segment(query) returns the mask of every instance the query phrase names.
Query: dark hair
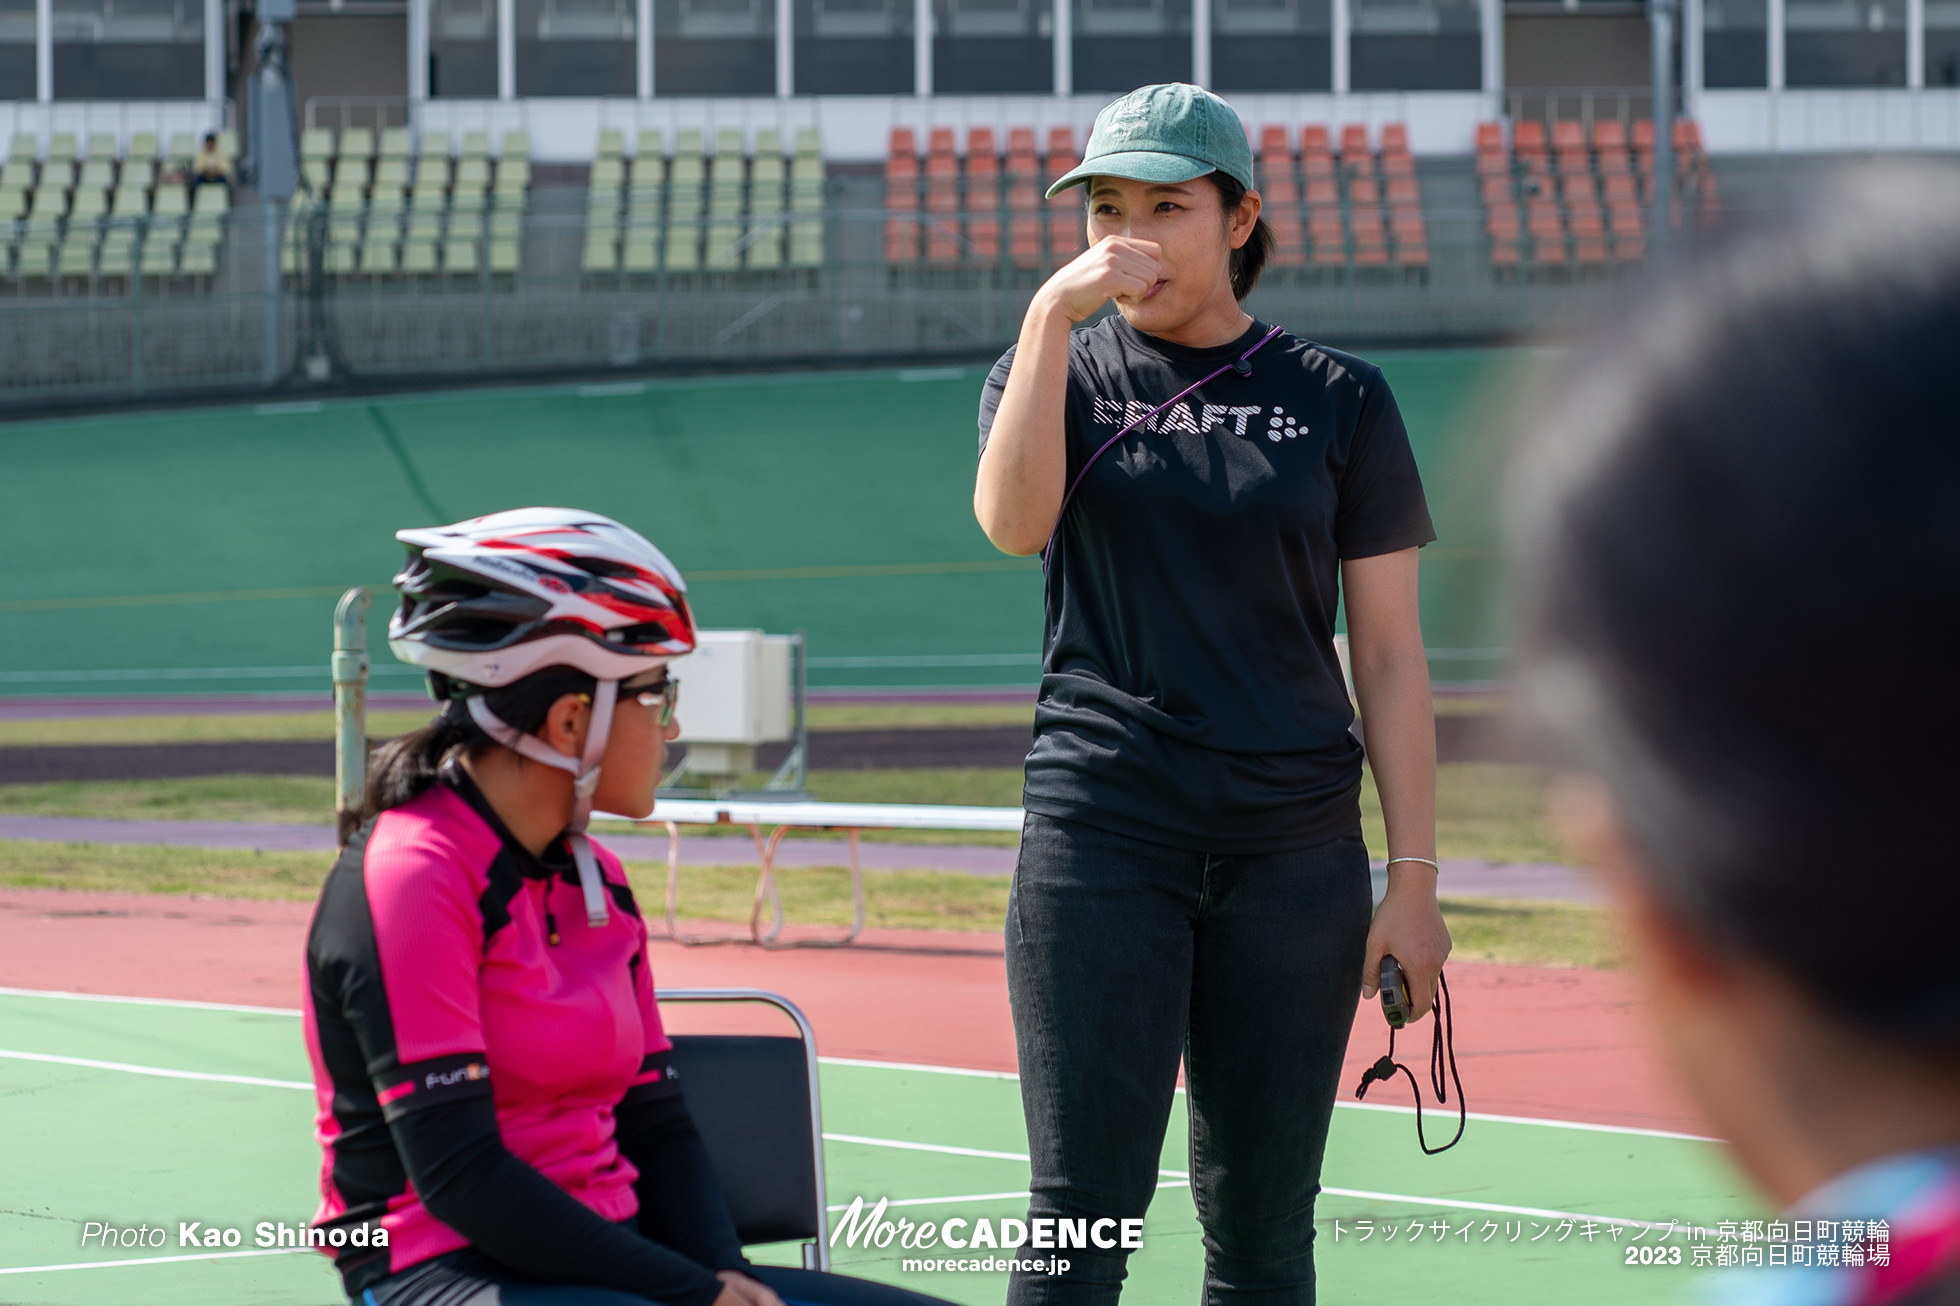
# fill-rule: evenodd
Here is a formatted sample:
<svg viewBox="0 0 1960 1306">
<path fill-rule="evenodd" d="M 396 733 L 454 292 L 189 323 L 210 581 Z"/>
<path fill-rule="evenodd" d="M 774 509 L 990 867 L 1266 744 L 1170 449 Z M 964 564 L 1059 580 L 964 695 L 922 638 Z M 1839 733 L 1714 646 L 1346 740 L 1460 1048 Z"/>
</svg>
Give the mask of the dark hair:
<svg viewBox="0 0 1960 1306">
<path fill-rule="evenodd" d="M 388 742 L 374 753 L 366 786 L 364 819 L 413 800 L 433 785 L 443 761 L 458 753 L 476 756 L 497 744 L 470 716 L 462 685 L 437 673 L 431 673 L 431 689 L 445 701 L 442 710 L 426 725 Z M 533 733 L 542 726 L 552 705 L 565 693 L 591 693 L 596 687 L 596 679 L 571 667 L 546 667 L 503 687 L 480 691 L 495 716 L 522 732 Z"/>
<path fill-rule="evenodd" d="M 1274 251 L 1277 240 L 1263 215 L 1256 220 L 1254 228 L 1243 245 L 1230 253 L 1230 274 L 1232 289 L 1236 299 L 1242 301 L 1255 286 L 1266 262 Z M 1223 208 L 1229 214 L 1236 212 L 1249 189 L 1223 170 L 1207 174 L 1220 193 Z"/>
<path fill-rule="evenodd" d="M 1524 686 L 1570 758 L 1606 782 L 1658 896 L 1705 938 L 1768 962 L 1847 1028 L 1947 1055 L 1960 1048 L 1960 970 L 1950 964 L 1960 903 L 1950 808 L 1960 781 L 1960 453 L 1954 368 L 1960 356 L 1960 186 L 1951 177 L 1895 167 L 1859 172 L 1807 200 L 1796 224 L 1699 259 L 1615 318 L 1612 333 L 1565 371 L 1517 473 L 1514 552 L 1524 626 Z"/>
</svg>

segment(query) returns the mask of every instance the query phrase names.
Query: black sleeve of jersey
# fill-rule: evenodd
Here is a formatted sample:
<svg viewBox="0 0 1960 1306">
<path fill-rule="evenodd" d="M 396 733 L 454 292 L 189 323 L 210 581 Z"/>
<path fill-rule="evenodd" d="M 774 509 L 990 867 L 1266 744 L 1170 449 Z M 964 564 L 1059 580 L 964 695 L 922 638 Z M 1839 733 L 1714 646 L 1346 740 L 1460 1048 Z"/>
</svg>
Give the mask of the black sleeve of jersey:
<svg viewBox="0 0 1960 1306">
<path fill-rule="evenodd" d="M 692 1259 L 603 1218 L 512 1153 L 502 1143 L 492 1098 L 481 1096 L 427 1106 L 390 1122 L 390 1134 L 428 1212 L 467 1238 L 478 1251 L 526 1277 L 546 1283 L 589 1284 L 637 1294 L 668 1306 L 711 1306 L 724 1288 L 711 1271 Z"/>
<path fill-rule="evenodd" d="M 643 1096 L 637 1088 L 616 1109 L 616 1139 L 622 1153 L 640 1172 L 634 1186 L 640 1202 L 638 1228 L 647 1239 L 675 1250 L 712 1270 L 748 1268 L 709 1155 L 677 1085 L 671 1092 Z"/>
</svg>

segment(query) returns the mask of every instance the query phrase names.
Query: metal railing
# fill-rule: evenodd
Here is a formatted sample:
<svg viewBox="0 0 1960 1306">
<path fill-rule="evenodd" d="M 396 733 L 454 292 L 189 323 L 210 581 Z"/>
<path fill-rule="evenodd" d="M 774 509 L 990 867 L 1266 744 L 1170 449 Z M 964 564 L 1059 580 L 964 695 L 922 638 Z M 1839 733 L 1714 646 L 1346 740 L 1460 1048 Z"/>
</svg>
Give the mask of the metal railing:
<svg viewBox="0 0 1960 1306">
<path fill-rule="evenodd" d="M 330 128 L 337 132 L 351 128 L 370 128 L 376 130 L 408 126 L 410 122 L 410 100 L 405 96 L 312 96 L 305 101 L 303 116 L 305 129 Z"/>
<path fill-rule="evenodd" d="M 1540 120 L 1549 127 L 1559 121 L 1580 121 L 1589 137 L 1596 121 L 1617 121 L 1628 128 L 1635 120 L 1652 120 L 1654 99 L 1651 87 L 1588 87 L 1510 88 L 1504 92 L 1505 114 L 1513 125 L 1525 120 Z M 1678 91 L 1673 96 L 1675 116 L 1683 115 L 1682 99 Z"/>
<path fill-rule="evenodd" d="M 886 209 L 882 178 L 845 176 L 827 182 L 821 211 L 766 214 L 675 212 L 597 220 L 606 255 L 596 267 L 586 190 L 536 189 L 507 201 L 403 211 L 317 206 L 287 212 L 242 205 L 224 220 L 223 241 L 208 272 L 173 271 L 170 223 L 139 239 L 135 274 L 0 275 L 0 411 L 175 394 L 323 393 L 336 386 L 511 375 L 622 374 L 681 368 L 986 359 L 1010 344 L 1033 293 L 1072 247 L 1017 258 L 1000 214 Z M 1248 309 L 1335 343 L 1492 342 L 1547 329 L 1640 265 L 1541 259 L 1534 244 L 1516 266 L 1494 264 L 1471 161 L 1423 169 L 1426 263 L 1404 260 L 1399 243 L 1371 267 L 1350 246 L 1338 262 L 1316 263 L 1302 247 L 1270 263 Z M 894 262 L 891 240 L 929 221 L 961 236 Z"/>
</svg>

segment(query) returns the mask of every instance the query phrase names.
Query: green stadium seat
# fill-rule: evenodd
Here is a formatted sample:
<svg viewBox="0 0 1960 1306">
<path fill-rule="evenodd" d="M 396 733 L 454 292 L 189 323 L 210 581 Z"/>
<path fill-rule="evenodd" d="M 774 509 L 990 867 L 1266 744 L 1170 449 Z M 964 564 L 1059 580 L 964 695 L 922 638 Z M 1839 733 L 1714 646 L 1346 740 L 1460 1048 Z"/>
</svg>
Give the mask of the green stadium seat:
<svg viewBox="0 0 1960 1306">
<path fill-rule="evenodd" d="M 51 135 L 47 156 L 49 162 L 73 162 L 77 159 L 79 151 L 77 134 L 73 132 L 56 132 Z"/>
<path fill-rule="evenodd" d="M 301 134 L 300 151 L 302 160 L 331 160 L 335 154 L 333 133 L 329 129 L 317 128 L 307 128 Z M 173 154 L 175 149 L 175 142 L 173 138 Z"/>
<path fill-rule="evenodd" d="M 448 191 L 450 165 L 447 155 L 425 155 L 418 158 L 414 180 L 414 192 L 416 205 L 440 207 Z"/>
<path fill-rule="evenodd" d="M 817 128 L 799 128 L 795 135 L 795 153 L 800 156 L 806 156 L 821 157 L 821 135 Z"/>
<path fill-rule="evenodd" d="M 489 223 L 489 231 L 492 241 L 521 241 L 523 229 L 523 209 L 520 205 L 500 206 L 492 211 Z"/>
<path fill-rule="evenodd" d="M 171 133 L 168 139 L 168 146 L 165 156 L 168 163 L 174 167 L 187 167 L 197 152 L 197 142 L 192 133 L 180 131 Z"/>
<path fill-rule="evenodd" d="M 408 127 L 386 128 L 381 134 L 379 140 L 379 157 L 384 160 L 405 160 L 414 155 L 412 133 Z"/>
<path fill-rule="evenodd" d="M 489 244 L 489 270 L 494 273 L 513 274 L 519 270 L 521 255 L 521 243 L 516 240 L 492 240 Z"/>
<path fill-rule="evenodd" d="M 622 248 L 621 271 L 640 274 L 656 272 L 659 268 L 659 250 L 655 231 L 649 230 L 630 230 Z"/>
<path fill-rule="evenodd" d="M 408 189 L 410 180 L 407 160 L 401 156 L 389 157 L 384 156 L 377 165 L 372 182 L 377 196 L 386 188 L 398 195 Z"/>
<path fill-rule="evenodd" d="M 411 242 L 425 242 L 432 245 L 440 240 L 442 232 L 443 216 L 440 207 L 426 208 L 416 207 L 409 211 L 407 226 L 407 239 Z"/>
<path fill-rule="evenodd" d="M 666 227 L 664 246 L 664 267 L 671 271 L 692 271 L 701 267 L 701 251 L 702 229 L 697 215 L 672 215 Z"/>
<path fill-rule="evenodd" d="M 343 156 L 335 161 L 332 182 L 333 193 L 337 196 L 344 190 L 364 192 L 370 181 L 369 161 L 365 158 Z"/>
<path fill-rule="evenodd" d="M 473 245 L 481 241 L 484 233 L 484 219 L 481 210 L 458 209 L 451 212 L 447 225 L 447 236 L 450 241 L 464 240 Z"/>
<path fill-rule="evenodd" d="M 108 213 L 107 191 L 91 187 L 78 187 L 74 193 L 70 209 L 71 221 L 87 221 L 101 218 Z"/>
<path fill-rule="evenodd" d="M 490 188 L 490 166 L 487 157 L 466 154 L 458 161 L 453 188 L 458 195 L 468 192 L 480 196 Z"/>
<path fill-rule="evenodd" d="M 105 235 L 98 253 L 97 272 L 102 277 L 128 277 L 135 273 L 138 244 L 135 231 L 125 228 L 112 228 Z"/>
<path fill-rule="evenodd" d="M 70 190 L 75 184 L 75 166 L 72 160 L 52 160 L 42 165 L 38 184 L 40 189 Z"/>
<path fill-rule="evenodd" d="M 659 159 L 663 167 L 666 151 L 664 132 L 657 128 L 643 128 L 638 131 L 636 139 L 635 161 Z"/>
<path fill-rule="evenodd" d="M 188 191 L 182 183 L 171 182 L 159 185 L 156 189 L 152 211 L 160 215 L 180 215 L 187 214 L 190 208 Z"/>
<path fill-rule="evenodd" d="M 443 270 L 452 275 L 476 275 L 480 270 L 477 241 L 468 239 L 452 239 L 445 241 L 443 248 Z"/>
<path fill-rule="evenodd" d="M 133 188 L 147 192 L 156 182 L 156 160 L 152 157 L 135 157 L 125 161 L 120 169 L 117 185 L 122 188 Z"/>
<path fill-rule="evenodd" d="M 325 266 L 327 271 L 339 275 L 347 275 L 359 271 L 359 239 L 342 240 L 336 239 L 329 243 L 326 252 Z"/>
<path fill-rule="evenodd" d="M 432 157 L 439 158 L 447 163 L 453 153 L 451 138 L 447 131 L 437 130 L 428 130 L 421 133 L 418 158 L 426 160 Z"/>
<path fill-rule="evenodd" d="M 784 260 L 784 229 L 779 220 L 784 210 L 786 164 L 777 132 L 766 130 L 758 133 L 756 154 L 751 164 L 749 210 L 752 232 L 758 232 L 746 251 L 748 267 L 771 268 L 781 266 Z"/>
<path fill-rule="evenodd" d="M 129 144 L 124 157 L 125 164 L 134 161 L 142 161 L 154 166 L 159 154 L 159 145 L 156 132 L 137 132 L 130 135 Z"/>
<path fill-rule="evenodd" d="M 33 190 L 35 184 L 37 171 L 35 163 L 30 159 L 10 158 L 0 169 L 0 188 L 25 191 Z"/>
<path fill-rule="evenodd" d="M 59 277 L 88 278 L 94 274 L 96 246 L 92 233 L 72 235 L 63 241 L 56 256 L 55 275 Z"/>
<path fill-rule="evenodd" d="M 619 158 L 624 154 L 624 135 L 621 130 L 613 128 L 603 128 L 599 131 L 595 155 L 596 159 Z"/>
<path fill-rule="evenodd" d="M 703 141 L 701 131 L 693 129 L 685 129 L 677 133 L 676 147 L 672 160 L 668 181 L 672 187 L 699 186 L 706 180 L 706 171 L 703 156 Z"/>
<path fill-rule="evenodd" d="M 588 273 L 609 273 L 618 269 L 620 262 L 619 247 L 616 237 L 616 229 L 588 227 L 581 259 L 581 269 Z"/>
<path fill-rule="evenodd" d="M 337 152 L 340 159 L 357 159 L 370 162 L 375 154 L 375 134 L 371 128 L 349 128 L 341 131 Z"/>
<path fill-rule="evenodd" d="M 82 166 L 78 186 L 110 189 L 115 183 L 115 169 L 112 161 L 99 159 L 89 159 Z"/>
<path fill-rule="evenodd" d="M 596 159 L 589 174 L 588 191 L 617 190 L 625 178 L 625 165 L 624 160 L 614 157 Z"/>
<path fill-rule="evenodd" d="M 398 244 L 392 239 L 376 239 L 371 231 L 360 250 L 360 272 L 371 275 L 391 275 L 398 270 L 400 253 Z"/>
<path fill-rule="evenodd" d="M 30 221 L 40 220 L 54 222 L 67 214 L 67 195 L 65 191 L 44 186 L 34 192 L 32 203 L 29 212 Z"/>
<path fill-rule="evenodd" d="M 87 138 L 85 160 L 92 162 L 104 162 L 113 164 L 120 156 L 118 139 L 114 133 L 102 132 L 90 132 Z"/>
<path fill-rule="evenodd" d="M 709 268 L 724 269 L 739 266 L 742 252 L 737 248 L 744 234 L 744 225 L 741 221 L 745 164 L 741 131 L 734 129 L 723 129 L 717 133 L 715 154 L 709 164 L 708 189 L 708 213 L 710 219 L 706 234 L 706 261 Z"/>
<path fill-rule="evenodd" d="M 187 240 L 178 252 L 177 273 L 183 276 L 214 276 L 216 272 L 216 245 L 199 242 L 195 243 Z"/>
<path fill-rule="evenodd" d="M 404 275 L 433 275 L 438 269 L 437 245 L 434 240 L 410 239 L 403 243 L 400 270 Z"/>
<path fill-rule="evenodd" d="M 230 207 L 229 191 L 222 186 L 208 185 L 197 188 L 192 213 L 200 215 L 222 214 L 227 212 Z"/>
<path fill-rule="evenodd" d="M 489 136 L 487 132 L 478 130 L 464 132 L 462 147 L 460 151 L 460 159 L 486 159 L 489 154 Z"/>
<path fill-rule="evenodd" d="M 511 130 L 504 133 L 501 144 L 500 159 L 504 161 L 517 160 L 528 160 L 530 156 L 530 146 L 528 133 L 522 130 Z"/>
<path fill-rule="evenodd" d="M 22 278 L 45 279 L 51 276 L 56 245 L 53 235 L 40 236 L 24 235 L 17 247 L 14 270 L 16 276 Z"/>
<path fill-rule="evenodd" d="M 35 161 L 39 159 L 40 149 L 38 137 L 30 133 L 17 133 L 12 135 L 7 156 L 8 161 Z"/>
<path fill-rule="evenodd" d="M 530 181 L 530 163 L 528 159 L 506 155 L 498 163 L 495 176 L 495 190 L 501 195 L 520 195 L 528 188 Z"/>
<path fill-rule="evenodd" d="M 9 223 L 25 215 L 28 210 L 28 192 L 14 187 L 0 186 L 0 222 Z"/>
</svg>

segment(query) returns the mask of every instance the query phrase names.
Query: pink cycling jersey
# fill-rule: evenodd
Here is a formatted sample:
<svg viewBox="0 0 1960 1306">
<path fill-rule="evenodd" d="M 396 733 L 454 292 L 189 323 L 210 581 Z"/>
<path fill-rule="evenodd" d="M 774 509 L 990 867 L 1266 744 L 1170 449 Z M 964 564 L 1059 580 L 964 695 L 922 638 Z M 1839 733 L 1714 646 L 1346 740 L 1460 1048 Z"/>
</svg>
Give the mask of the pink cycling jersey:
<svg viewBox="0 0 1960 1306">
<path fill-rule="evenodd" d="M 469 1243 L 423 1207 L 388 1131 L 388 1123 L 416 1111 L 474 1096 L 490 1096 L 507 1149 L 609 1222 L 636 1214 L 635 1171 L 616 1145 L 614 1110 L 631 1088 L 662 1078 L 669 1043 L 661 1028 L 646 951 L 646 934 L 617 857 L 593 843 L 612 900 L 606 925 L 591 927 L 571 863 L 548 864 L 514 843 L 466 780 L 451 780 L 372 820 L 342 855 L 324 890 L 309 937 L 306 1033 L 318 1103 L 315 1130 L 324 1151 L 318 1224 L 364 1233 L 333 1253 L 343 1273 L 363 1266 L 363 1279 L 394 1272 Z M 375 1227 L 387 1230 L 387 1248 L 373 1248 Z"/>
</svg>

